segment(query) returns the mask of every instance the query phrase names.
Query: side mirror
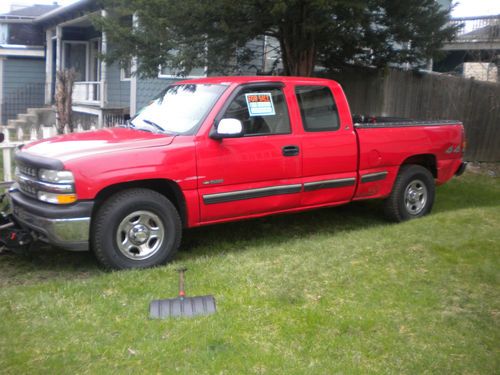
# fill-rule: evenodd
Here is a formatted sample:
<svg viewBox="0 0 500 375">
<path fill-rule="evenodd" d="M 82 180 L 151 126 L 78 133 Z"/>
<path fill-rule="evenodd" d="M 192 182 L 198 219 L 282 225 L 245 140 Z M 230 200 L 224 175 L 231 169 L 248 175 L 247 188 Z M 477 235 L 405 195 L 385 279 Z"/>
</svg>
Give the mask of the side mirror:
<svg viewBox="0 0 500 375">
<path fill-rule="evenodd" d="M 211 138 L 216 139 L 231 138 L 235 138 L 243 136 L 243 127 L 242 122 L 238 120 L 233 118 L 226 118 L 221 120 L 218 124 L 216 128 L 212 129 L 210 136 Z"/>
</svg>

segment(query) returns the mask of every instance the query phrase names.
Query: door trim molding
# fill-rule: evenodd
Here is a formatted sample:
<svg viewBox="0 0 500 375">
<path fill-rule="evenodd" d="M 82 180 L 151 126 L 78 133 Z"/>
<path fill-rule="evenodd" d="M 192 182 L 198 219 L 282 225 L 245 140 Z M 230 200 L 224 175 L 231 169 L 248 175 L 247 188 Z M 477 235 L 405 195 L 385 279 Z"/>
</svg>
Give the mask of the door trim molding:
<svg viewBox="0 0 500 375">
<path fill-rule="evenodd" d="M 362 176 L 361 179 L 361 183 L 365 183 L 377 181 L 385 179 L 388 173 L 387 171 L 381 171 L 383 172 L 379 172 L 367 174 Z"/>
<path fill-rule="evenodd" d="M 229 202 L 234 201 L 258 198 L 278 195 L 299 193 L 302 189 L 302 184 L 294 184 L 290 185 L 273 186 L 269 187 L 243 190 L 220 193 L 203 195 L 203 200 L 205 204 L 212 204 Z"/>
<path fill-rule="evenodd" d="M 356 179 L 353 177 L 351 178 L 333 179 L 304 183 L 304 191 L 306 192 L 318 190 L 322 189 L 337 188 L 351 186 L 355 185 Z"/>
</svg>

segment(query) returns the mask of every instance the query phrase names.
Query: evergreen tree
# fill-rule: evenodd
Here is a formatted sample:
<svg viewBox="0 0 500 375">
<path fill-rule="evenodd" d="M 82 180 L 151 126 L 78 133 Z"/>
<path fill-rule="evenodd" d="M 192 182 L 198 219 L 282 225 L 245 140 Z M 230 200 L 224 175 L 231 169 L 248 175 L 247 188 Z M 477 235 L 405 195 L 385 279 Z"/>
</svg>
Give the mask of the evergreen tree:
<svg viewBox="0 0 500 375">
<path fill-rule="evenodd" d="M 453 37 L 456 29 L 447 25 L 449 11 L 442 9 L 435 0 L 240 0 L 182 0 L 102 0 L 102 7 L 109 10 L 106 18 L 95 18 L 94 22 L 101 30 L 106 31 L 108 39 L 114 47 L 105 57 L 109 62 L 118 61 L 124 65 L 134 56 L 139 57 L 138 74 L 142 76 L 157 76 L 159 66 L 172 68 L 185 74 L 195 67 L 208 66 L 211 73 L 232 73 L 235 66 L 249 61 L 254 53 L 247 43 L 262 36 L 272 36 L 278 41 L 285 75 L 311 76 L 316 65 L 330 68 L 347 63 L 382 67 L 390 63 L 418 63 L 432 57 L 442 44 Z M 136 15 L 138 20 L 133 27 L 132 14 Z"/>
</svg>

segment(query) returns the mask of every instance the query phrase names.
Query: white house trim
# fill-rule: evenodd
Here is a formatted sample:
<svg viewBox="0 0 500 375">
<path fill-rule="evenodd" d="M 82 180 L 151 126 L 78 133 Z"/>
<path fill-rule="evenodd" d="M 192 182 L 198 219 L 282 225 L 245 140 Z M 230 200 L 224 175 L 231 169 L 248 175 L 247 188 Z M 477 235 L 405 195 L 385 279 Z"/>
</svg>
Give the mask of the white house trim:
<svg viewBox="0 0 500 375">
<path fill-rule="evenodd" d="M 49 28 L 46 32 L 46 43 L 47 49 L 45 62 L 45 104 L 49 106 L 52 102 L 52 83 L 53 77 L 52 73 L 53 69 L 53 30 Z"/>
<path fill-rule="evenodd" d="M 103 107 L 106 105 L 107 101 L 107 65 L 103 59 L 101 62 L 101 81 L 100 90 L 101 88 L 100 99 L 101 101 L 100 106 Z M 106 55 L 107 51 L 107 35 L 103 30 L 101 37 L 101 53 Z M 107 11 L 102 9 L 101 14 L 102 18 L 107 16 Z M 99 123 L 99 127 L 102 127 L 102 119 L 100 119 L 101 123 Z"/>
<path fill-rule="evenodd" d="M 0 103 L 3 103 L 3 64 L 4 58 L 0 57 Z M 1 125 L 2 113 L 2 105 L 0 105 L 0 123 Z"/>
<path fill-rule="evenodd" d="M 42 46 L 35 48 L 28 46 L 20 46 L 22 48 L 3 45 L 0 48 L 0 56 L 12 56 L 14 57 L 18 56 L 25 57 L 34 57 L 45 58 L 45 51 Z"/>
<path fill-rule="evenodd" d="M 61 62 L 62 54 L 62 28 L 59 24 L 57 27 L 56 25 L 56 72 L 61 71 L 62 65 L 62 60 Z"/>
<path fill-rule="evenodd" d="M 138 61 L 137 57 L 133 57 L 131 63 L 131 71 L 132 75 L 130 81 L 130 98 L 129 113 L 132 118 L 137 112 L 137 73 L 136 75 L 137 69 Z M 132 20 L 132 24 L 133 28 L 138 28 L 139 22 L 137 12 L 133 14 Z"/>
</svg>

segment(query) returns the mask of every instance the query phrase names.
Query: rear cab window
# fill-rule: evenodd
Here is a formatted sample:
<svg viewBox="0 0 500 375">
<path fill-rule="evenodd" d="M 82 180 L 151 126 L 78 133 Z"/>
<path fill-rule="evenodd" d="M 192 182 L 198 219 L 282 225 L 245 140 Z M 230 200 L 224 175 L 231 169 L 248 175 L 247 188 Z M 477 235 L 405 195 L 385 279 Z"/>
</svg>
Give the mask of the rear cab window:
<svg viewBox="0 0 500 375">
<path fill-rule="evenodd" d="M 325 86 L 297 86 L 295 90 L 300 111 L 303 125 L 305 132 L 337 131 L 340 127 L 340 123 L 338 110 L 334 100 L 333 95 L 329 87 Z"/>
</svg>

